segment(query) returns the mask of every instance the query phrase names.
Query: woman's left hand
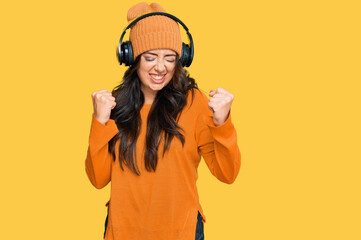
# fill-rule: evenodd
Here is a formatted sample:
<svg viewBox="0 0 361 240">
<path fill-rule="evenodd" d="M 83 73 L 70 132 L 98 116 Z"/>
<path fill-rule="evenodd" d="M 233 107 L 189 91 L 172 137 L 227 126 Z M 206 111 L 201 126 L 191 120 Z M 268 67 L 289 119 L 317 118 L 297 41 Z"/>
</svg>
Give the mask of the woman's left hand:
<svg viewBox="0 0 361 240">
<path fill-rule="evenodd" d="M 217 90 L 211 90 L 209 94 L 210 98 L 208 104 L 209 108 L 213 111 L 213 121 L 216 126 L 219 126 L 223 124 L 227 119 L 229 115 L 232 102 L 233 102 L 234 97 L 231 93 L 224 89 L 219 87 Z"/>
</svg>

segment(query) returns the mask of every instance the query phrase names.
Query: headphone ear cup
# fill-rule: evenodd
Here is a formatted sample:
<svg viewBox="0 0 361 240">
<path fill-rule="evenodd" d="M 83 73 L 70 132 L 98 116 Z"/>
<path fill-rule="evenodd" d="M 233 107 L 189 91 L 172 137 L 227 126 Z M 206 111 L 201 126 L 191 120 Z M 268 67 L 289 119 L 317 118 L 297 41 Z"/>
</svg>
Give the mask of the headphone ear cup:
<svg viewBox="0 0 361 240">
<path fill-rule="evenodd" d="M 124 41 L 124 48 L 125 64 L 127 66 L 129 66 L 133 64 L 134 60 L 133 58 L 134 58 L 132 46 L 130 41 L 126 41 L 125 43 Z"/>
<path fill-rule="evenodd" d="M 180 63 L 181 62 L 183 67 L 189 67 L 192 61 L 193 56 L 191 56 L 191 50 L 189 46 L 190 45 L 188 45 L 184 43 L 182 43 L 182 55 L 180 59 Z"/>
<path fill-rule="evenodd" d="M 116 54 L 119 64 L 122 65 L 123 61 L 123 51 L 122 53 L 123 43 L 120 47 L 120 49 L 118 45 L 117 49 Z"/>
<path fill-rule="evenodd" d="M 118 54 L 118 60 L 120 64 L 124 64 L 123 63 L 127 66 L 128 66 L 132 65 L 134 61 L 133 56 L 133 51 L 132 46 L 130 41 L 126 41 L 121 44 L 121 48 Z"/>
</svg>

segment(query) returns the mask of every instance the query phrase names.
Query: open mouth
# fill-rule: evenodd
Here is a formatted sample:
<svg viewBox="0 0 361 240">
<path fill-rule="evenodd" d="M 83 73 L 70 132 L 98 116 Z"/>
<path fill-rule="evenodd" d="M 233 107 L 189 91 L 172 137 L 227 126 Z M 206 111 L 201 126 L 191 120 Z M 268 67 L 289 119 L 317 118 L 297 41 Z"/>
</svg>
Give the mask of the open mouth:
<svg viewBox="0 0 361 240">
<path fill-rule="evenodd" d="M 158 83 L 160 83 L 164 81 L 166 74 L 162 75 L 152 74 L 150 74 L 150 76 L 153 82 Z"/>
</svg>

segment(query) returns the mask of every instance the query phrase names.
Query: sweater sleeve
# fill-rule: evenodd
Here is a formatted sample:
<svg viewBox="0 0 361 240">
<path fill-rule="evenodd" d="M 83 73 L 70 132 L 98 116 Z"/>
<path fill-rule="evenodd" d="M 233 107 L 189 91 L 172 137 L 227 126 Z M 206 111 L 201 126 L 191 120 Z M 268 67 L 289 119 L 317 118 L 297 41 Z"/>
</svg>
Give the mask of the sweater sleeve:
<svg viewBox="0 0 361 240">
<path fill-rule="evenodd" d="M 222 182 L 230 184 L 234 182 L 239 172 L 241 163 L 241 154 L 237 144 L 237 134 L 231 119 L 231 110 L 226 121 L 221 126 L 216 126 L 213 121 L 213 111 L 208 108 L 208 98 L 201 92 L 199 111 L 196 122 L 196 139 L 199 151 L 203 157 L 208 167 L 213 175 Z"/>
<path fill-rule="evenodd" d="M 85 169 L 88 177 L 90 181 L 95 188 L 100 189 L 106 186 L 110 182 L 113 156 L 108 152 L 108 142 L 118 133 L 118 129 L 114 120 L 111 119 L 104 125 L 95 118 L 93 112 L 91 126 L 89 138 L 89 142 L 85 164 Z"/>
</svg>

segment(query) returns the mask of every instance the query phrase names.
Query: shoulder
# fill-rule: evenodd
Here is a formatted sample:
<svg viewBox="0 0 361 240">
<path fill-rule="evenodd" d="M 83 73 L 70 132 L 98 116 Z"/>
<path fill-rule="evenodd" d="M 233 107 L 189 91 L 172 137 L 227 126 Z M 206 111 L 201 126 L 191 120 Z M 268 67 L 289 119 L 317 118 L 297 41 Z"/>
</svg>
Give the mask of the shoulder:
<svg viewBox="0 0 361 240">
<path fill-rule="evenodd" d="M 203 90 L 195 88 L 191 89 L 190 91 L 189 89 L 188 98 L 191 102 L 192 98 L 192 91 L 193 89 L 193 101 L 194 103 L 198 103 L 199 105 L 199 103 L 204 104 L 205 102 L 208 103 L 208 99 L 206 95 Z"/>
</svg>

